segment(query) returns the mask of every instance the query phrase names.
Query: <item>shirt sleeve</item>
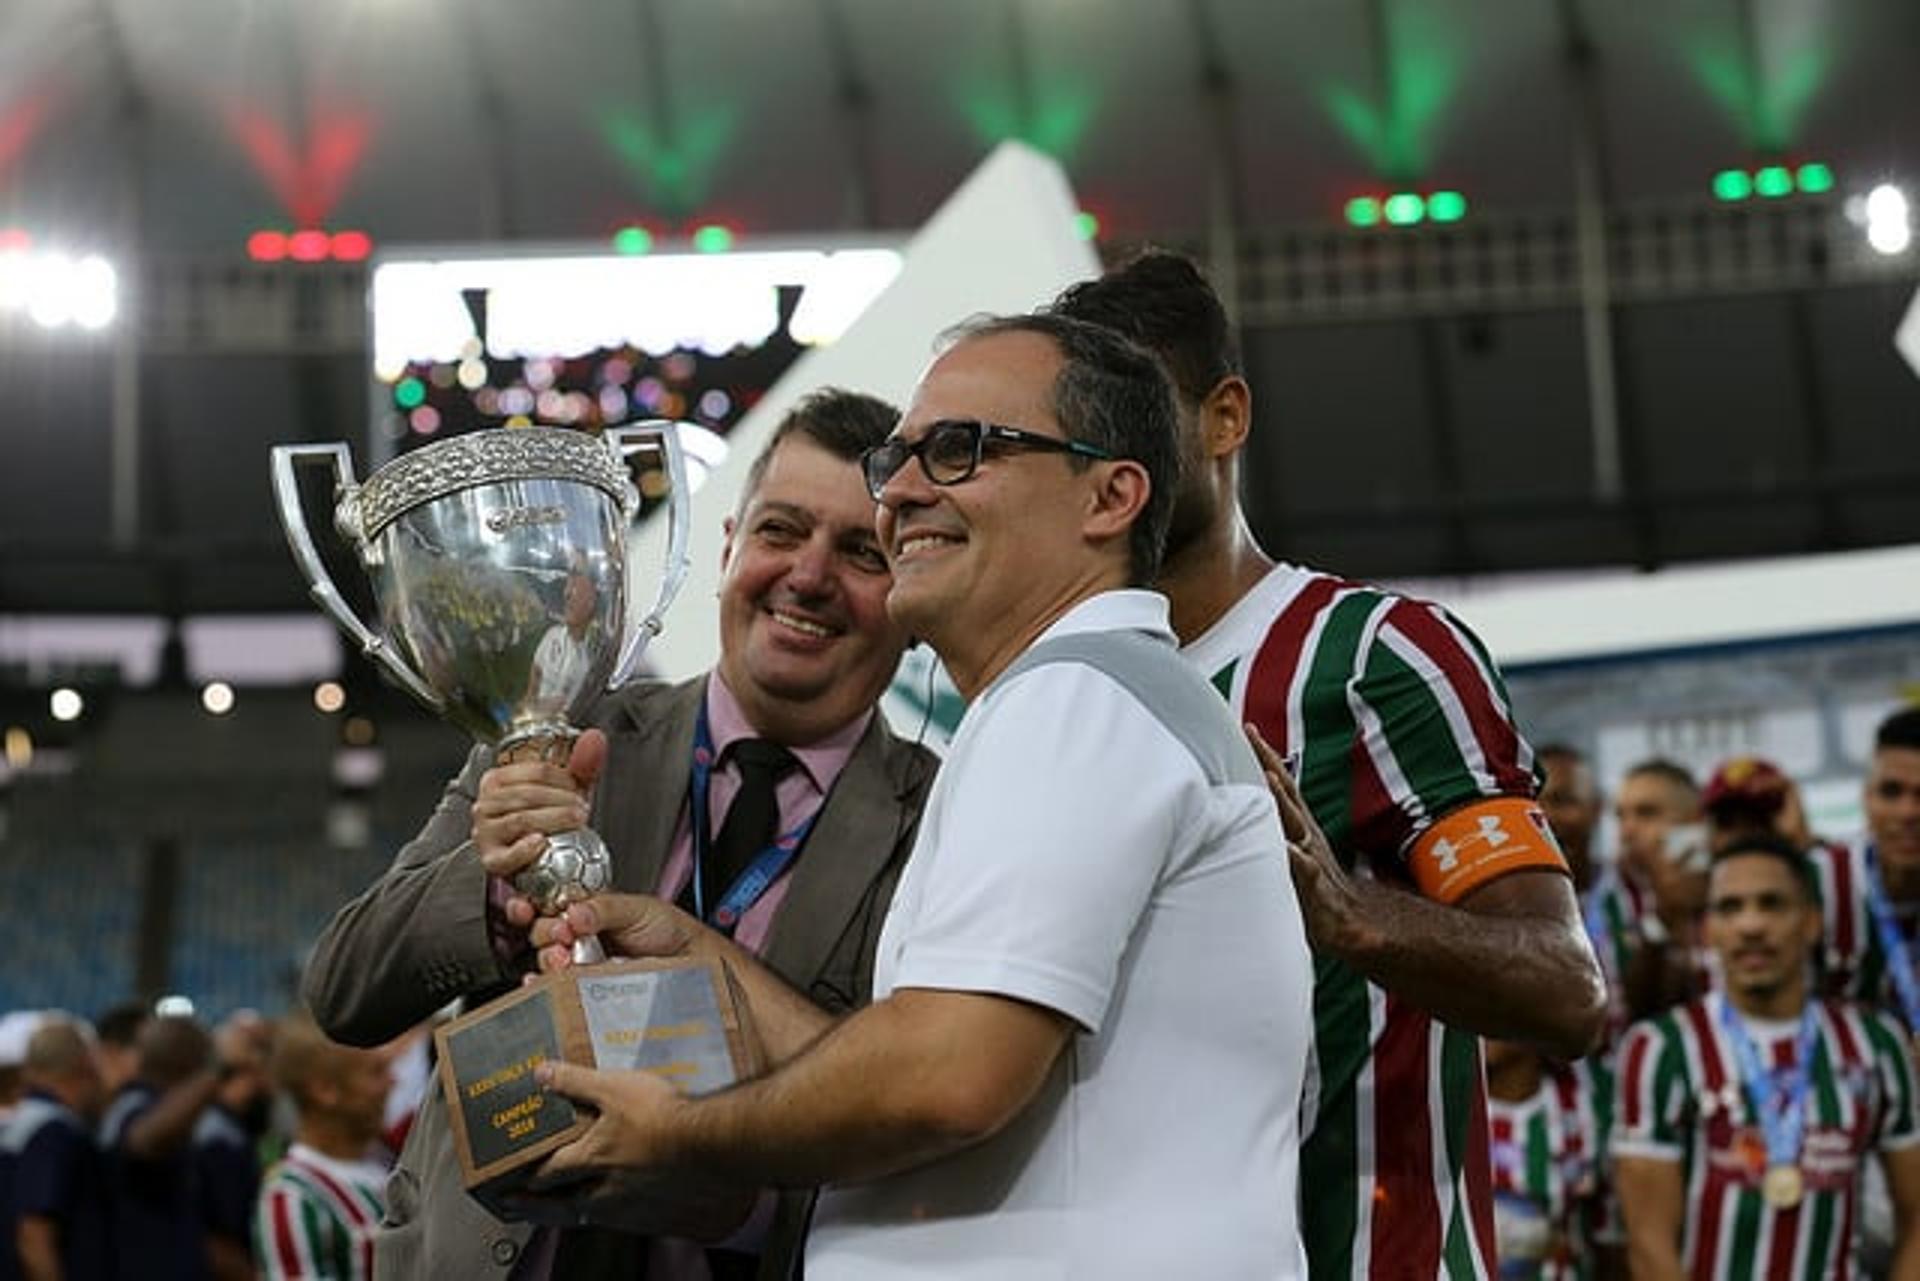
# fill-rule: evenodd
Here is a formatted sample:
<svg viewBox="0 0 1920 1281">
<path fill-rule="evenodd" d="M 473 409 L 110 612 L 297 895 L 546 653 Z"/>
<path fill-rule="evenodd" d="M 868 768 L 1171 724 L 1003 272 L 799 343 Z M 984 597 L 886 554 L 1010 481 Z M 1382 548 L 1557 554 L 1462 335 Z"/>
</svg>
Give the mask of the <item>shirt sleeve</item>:
<svg viewBox="0 0 1920 1281">
<path fill-rule="evenodd" d="M 1181 834 L 1198 824 L 1208 789 L 1196 763 L 1157 719 L 1107 675 L 1080 663 L 1058 663 L 1025 672 L 972 713 L 983 716 L 944 767 L 941 813 L 923 833 L 912 927 L 900 944 L 893 986 L 996 993 L 1043 1005 L 1096 1032 L 1107 1008 L 1126 948 Z"/>
<path fill-rule="evenodd" d="M 1650 1020 L 1632 1026 L 1620 1046 L 1609 1155 L 1677 1160 L 1682 1158 L 1691 1121 L 1691 1102 L 1682 1055 L 1660 1020 Z"/>
<path fill-rule="evenodd" d="M 1538 792 L 1532 750 L 1516 727 L 1505 686 L 1489 655 L 1471 632 L 1437 605 L 1399 598 L 1383 613 L 1347 694 L 1356 731 L 1356 749 L 1352 756 L 1352 831 L 1355 844 L 1376 859 L 1401 856 L 1431 822 L 1470 802 L 1493 797 L 1531 798 Z"/>
<path fill-rule="evenodd" d="M 71 1208 L 75 1184 L 88 1141 L 86 1137 L 58 1123 L 49 1123 L 42 1126 L 22 1151 L 14 1168 L 16 1211 L 22 1216 L 61 1217 Z"/>
<path fill-rule="evenodd" d="M 1883 1151 L 1901 1149 L 1920 1141 L 1920 1100 L 1916 1100 L 1915 1071 L 1908 1038 L 1895 1020 L 1888 1014 L 1867 1011 L 1865 1020 L 1874 1058 L 1880 1094 L 1880 1112 L 1875 1130 L 1876 1146 Z"/>
</svg>

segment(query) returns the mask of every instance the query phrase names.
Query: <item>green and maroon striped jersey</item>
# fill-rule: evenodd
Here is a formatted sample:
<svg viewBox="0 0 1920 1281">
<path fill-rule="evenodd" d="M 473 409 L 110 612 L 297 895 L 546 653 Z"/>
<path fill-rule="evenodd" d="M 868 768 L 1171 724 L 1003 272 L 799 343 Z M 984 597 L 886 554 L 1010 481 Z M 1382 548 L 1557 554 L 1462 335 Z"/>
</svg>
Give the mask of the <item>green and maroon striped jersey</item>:
<svg viewBox="0 0 1920 1281">
<path fill-rule="evenodd" d="M 336 1160 L 297 1143 L 264 1177 L 255 1214 L 255 1249 L 266 1281 L 368 1281 L 372 1274 L 374 1237 L 383 1213 L 384 1173 L 370 1164 Z"/>
<path fill-rule="evenodd" d="M 1439 607 L 1290 565 L 1279 565 L 1184 652 L 1281 754 L 1292 760 L 1308 806 L 1343 860 L 1410 887 L 1404 853 L 1431 822 L 1465 803 L 1496 796 L 1532 797 L 1537 789 L 1531 749 L 1516 730 L 1501 677 L 1476 638 Z M 1495 1271 L 1485 1098 L 1478 1038 L 1435 1021 L 1331 957 L 1316 960 L 1315 1049 L 1303 1102 L 1302 1229 L 1315 1279 L 1432 1276 L 1488 1279 Z"/>
<path fill-rule="evenodd" d="M 1581 1281 L 1589 1275 L 1595 1241 L 1609 1238 L 1603 1146 L 1610 1122 L 1612 1081 L 1597 1059 L 1550 1070 L 1533 1096 L 1515 1103 L 1489 1098 L 1490 1148 L 1501 1281 Z"/>
<path fill-rule="evenodd" d="M 1864 1156 L 1920 1142 L 1914 1071 L 1903 1034 L 1890 1016 L 1840 1000 L 1820 1001 L 1800 1163 L 1807 1191 L 1797 1206 L 1769 1207 L 1760 1189 L 1767 1162 L 1765 1141 L 1740 1081 L 1737 1052 L 1721 1024 L 1723 995 L 1713 993 L 1631 1027 L 1615 1062 L 1618 1087 L 1611 1155 L 1677 1161 L 1682 1167 L 1686 1200 L 1682 1245 L 1682 1264 L 1697 1281 L 1826 1281 L 1859 1275 L 1854 1246 L 1858 1179 Z M 1799 1029 L 1798 1019 L 1772 1025 L 1747 1021 L 1761 1058 L 1775 1067 L 1793 1066 Z"/>
<path fill-rule="evenodd" d="M 1815 874 L 1823 911 L 1822 972 L 1825 992 L 1889 1011 L 1906 1021 L 1888 969 L 1888 958 L 1868 904 L 1869 865 L 1866 840 L 1847 843 L 1817 842 L 1806 854 Z M 1896 926 L 1908 945 L 1910 961 L 1920 961 L 1920 903 L 1890 903 Z"/>
</svg>

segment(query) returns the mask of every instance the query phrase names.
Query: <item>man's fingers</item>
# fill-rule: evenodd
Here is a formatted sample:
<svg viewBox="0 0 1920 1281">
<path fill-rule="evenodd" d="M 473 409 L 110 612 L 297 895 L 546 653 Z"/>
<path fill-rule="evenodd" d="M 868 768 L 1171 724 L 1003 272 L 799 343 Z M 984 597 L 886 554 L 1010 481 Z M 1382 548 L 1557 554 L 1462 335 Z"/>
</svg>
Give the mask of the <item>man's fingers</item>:
<svg viewBox="0 0 1920 1281">
<path fill-rule="evenodd" d="M 571 932 L 562 918 L 539 916 L 529 926 L 529 942 L 537 949 L 555 945 L 567 945 L 572 941 Z"/>
<path fill-rule="evenodd" d="M 571 830 L 585 824 L 589 810 L 584 799 L 570 792 L 542 788 L 486 802 L 476 801 L 472 812 L 475 829 L 497 832 L 504 839 L 512 839 L 531 831 L 551 833 Z"/>
<path fill-rule="evenodd" d="M 514 894 L 506 900 L 502 910 L 507 923 L 519 929 L 530 929 L 538 919 L 538 914 L 531 900 L 522 895 Z"/>
<path fill-rule="evenodd" d="M 489 874 L 508 880 L 535 861 L 547 847 L 547 836 L 538 832 L 529 832 L 505 841 L 485 830 L 476 829 L 475 842 L 482 864 Z"/>
<path fill-rule="evenodd" d="M 550 1059 L 541 1063 L 536 1070 L 536 1076 L 542 1086 L 575 1101 L 603 1110 L 602 1105 L 610 1096 L 603 1074 L 595 1070 L 558 1060 Z M 568 1150 L 564 1148 L 556 1152 L 555 1157 Z M 568 1148 L 580 1146 L 577 1142 Z"/>
<path fill-rule="evenodd" d="M 1280 814 L 1284 833 L 1290 842 L 1305 839 L 1308 832 L 1308 816 L 1298 790 L 1284 759 L 1264 738 L 1252 723 L 1245 723 L 1242 728 L 1260 763 Z"/>
<path fill-rule="evenodd" d="M 596 900 L 583 900 L 569 905 L 565 910 L 563 919 L 573 935 L 586 937 L 598 934 L 606 925 L 595 905 Z"/>
<path fill-rule="evenodd" d="M 592 1168 L 589 1145 L 591 1130 L 587 1134 L 555 1150 L 534 1171 L 524 1186 L 529 1193 L 540 1193 L 578 1183 L 582 1176 Z M 577 1212 L 571 1217 L 576 1224 L 581 1220 Z"/>
<path fill-rule="evenodd" d="M 590 789 L 597 779 L 604 765 L 608 748 L 607 740 L 603 730 L 589 729 L 582 732 L 573 745 L 567 767 L 568 772 L 582 791 Z"/>
</svg>

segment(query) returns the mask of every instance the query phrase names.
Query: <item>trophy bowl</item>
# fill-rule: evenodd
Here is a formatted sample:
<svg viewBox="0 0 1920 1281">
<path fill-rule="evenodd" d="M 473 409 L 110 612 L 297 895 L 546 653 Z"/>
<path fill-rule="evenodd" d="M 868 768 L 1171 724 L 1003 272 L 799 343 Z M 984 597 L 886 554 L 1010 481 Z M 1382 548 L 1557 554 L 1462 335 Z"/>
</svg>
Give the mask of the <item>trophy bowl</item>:
<svg viewBox="0 0 1920 1281">
<path fill-rule="evenodd" d="M 686 573 L 688 505 L 685 465 L 675 423 L 652 421 L 608 429 L 601 438 L 565 428 L 486 429 L 440 441 L 391 461 L 357 485 L 347 444 L 275 446 L 271 460 L 276 505 L 290 545 L 317 603 L 396 682 L 429 708 L 494 748 L 496 760 L 567 759 L 581 715 L 596 698 L 628 681 Z M 332 467 L 335 483 L 335 528 L 358 556 L 373 589 L 381 626 L 371 628 L 347 605 L 316 550 L 299 496 L 297 468 L 316 463 Z M 628 536 L 643 507 L 628 468 L 631 454 L 657 449 L 668 487 L 669 538 L 652 608 L 630 627 Z M 515 886 L 547 914 L 609 886 L 610 866 L 605 845 L 589 828 L 554 834 L 541 858 L 515 878 Z M 599 946 L 588 939 L 575 959 L 596 962 Z"/>
</svg>

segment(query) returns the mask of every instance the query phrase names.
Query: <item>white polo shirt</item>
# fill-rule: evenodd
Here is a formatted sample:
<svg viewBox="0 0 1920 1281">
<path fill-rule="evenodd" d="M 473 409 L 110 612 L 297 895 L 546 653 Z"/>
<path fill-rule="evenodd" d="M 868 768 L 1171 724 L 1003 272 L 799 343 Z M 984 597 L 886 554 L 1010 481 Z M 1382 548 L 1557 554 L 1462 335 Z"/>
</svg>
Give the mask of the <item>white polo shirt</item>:
<svg viewBox="0 0 1920 1281">
<path fill-rule="evenodd" d="M 992 1279 L 1180 1277 L 1221 1281 L 1305 1276 L 1295 1217 L 1299 1098 L 1310 1042 L 1312 968 L 1273 801 L 1262 785 L 1211 782 L 1183 742 L 1114 678 L 1081 662 L 1052 662 L 995 682 L 968 709 L 935 784 L 879 943 L 875 999 L 904 987 L 994 993 L 1053 1008 L 1081 1025 L 1038 1098 L 1000 1133 L 976 1147 L 885 1179 L 825 1191 L 808 1244 L 809 1281 L 859 1281 L 915 1277 Z M 1043 636 L 1136 629 L 1174 646 L 1163 596 L 1120 590 L 1082 601 Z"/>
</svg>

